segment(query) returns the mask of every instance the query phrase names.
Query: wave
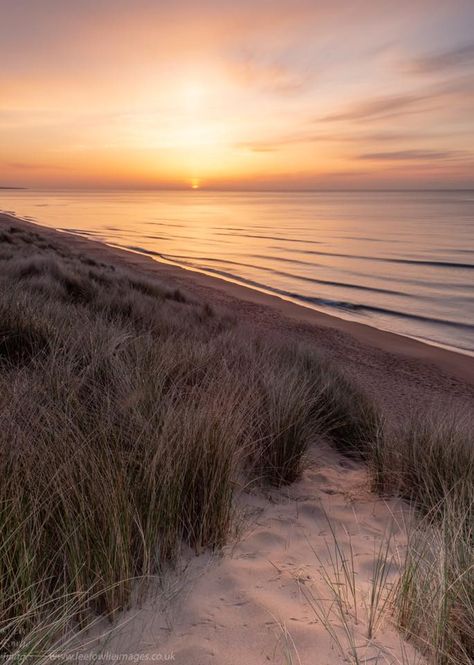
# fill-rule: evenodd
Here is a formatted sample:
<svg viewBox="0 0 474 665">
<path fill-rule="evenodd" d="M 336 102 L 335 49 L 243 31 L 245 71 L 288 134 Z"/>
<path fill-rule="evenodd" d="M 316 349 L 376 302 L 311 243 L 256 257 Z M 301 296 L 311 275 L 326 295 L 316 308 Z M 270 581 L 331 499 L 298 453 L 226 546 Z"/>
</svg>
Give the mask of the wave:
<svg viewBox="0 0 474 665">
<path fill-rule="evenodd" d="M 325 243 L 318 241 L 290 238 L 279 236 L 275 236 L 255 234 L 233 233 L 217 232 L 213 235 L 218 235 L 234 237 L 240 237 L 258 239 L 266 239 L 287 242 L 308 244 L 312 245 L 315 244 L 320 245 Z"/>
<path fill-rule="evenodd" d="M 442 261 L 427 259 L 415 259 L 395 258 L 371 256 L 329 252 L 325 252 L 314 250 L 294 250 L 287 248 L 274 247 L 274 249 L 290 252 L 294 252 L 314 255 L 367 260 L 388 263 L 419 265 L 446 268 L 451 268 L 474 269 L 474 263 L 463 263 L 447 261 Z"/>
<path fill-rule="evenodd" d="M 310 296 L 272 286 L 219 269 L 206 266 L 201 266 L 185 260 L 180 261 L 170 255 L 163 254 L 155 251 L 129 245 L 127 248 L 142 253 L 157 256 L 165 260 L 170 261 L 223 277 L 242 284 L 267 291 L 288 298 L 318 306 L 338 309 L 356 313 L 368 313 L 381 314 L 392 317 L 452 327 L 466 331 L 474 332 L 474 324 L 411 313 L 409 312 L 371 305 L 367 303 L 354 303 L 347 301 Z M 339 286 L 376 290 L 371 287 L 359 287 L 342 283 L 319 280 L 307 279 L 312 281 Z M 235 262 L 228 262 L 244 266 Z M 394 291 L 389 293 L 398 293 Z"/>
<path fill-rule="evenodd" d="M 474 324 L 471 324 L 462 322 L 417 314 L 417 315 L 399 310 L 392 310 L 388 308 L 360 304 L 355 306 L 355 311 L 362 310 L 376 313 L 380 313 L 395 317 L 399 317 L 407 319 L 421 321 L 439 325 L 454 327 L 462 330 L 474 332 Z"/>
<path fill-rule="evenodd" d="M 322 285 L 346 288 L 378 293 L 411 297 L 411 295 L 400 291 L 345 282 L 309 277 L 286 272 L 263 266 L 239 262 L 226 259 L 218 259 L 211 257 L 193 257 L 186 255 L 174 255 L 161 253 L 134 246 L 127 246 L 127 249 L 161 257 L 165 260 L 170 261 L 198 269 L 216 272 L 220 272 L 216 269 L 205 266 L 196 264 L 195 261 L 214 262 L 223 263 L 240 267 L 263 271 L 291 279 Z M 227 276 L 229 276 L 236 280 L 244 280 L 241 276 L 222 272 Z"/>
<path fill-rule="evenodd" d="M 165 256 L 161 253 L 153 250 L 148 250 L 148 249 L 137 246 L 128 245 L 124 247 L 124 248 L 135 252 L 152 256 L 156 256 L 165 260 L 167 260 Z M 118 245 L 115 246 L 122 247 L 124 246 Z"/>
</svg>

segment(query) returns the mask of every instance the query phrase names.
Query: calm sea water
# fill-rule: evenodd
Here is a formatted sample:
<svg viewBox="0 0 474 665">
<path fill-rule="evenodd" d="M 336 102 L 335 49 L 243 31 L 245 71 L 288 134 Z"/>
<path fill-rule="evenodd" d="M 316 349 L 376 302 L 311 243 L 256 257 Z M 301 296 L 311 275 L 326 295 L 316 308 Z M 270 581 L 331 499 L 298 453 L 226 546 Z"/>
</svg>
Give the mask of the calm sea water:
<svg viewBox="0 0 474 665">
<path fill-rule="evenodd" d="M 0 190 L 0 208 L 48 226 L 87 236 L 250 286 L 263 289 L 328 313 L 474 354 L 474 192 L 389 192 L 257 193 L 160 192 L 76 192 Z"/>
</svg>

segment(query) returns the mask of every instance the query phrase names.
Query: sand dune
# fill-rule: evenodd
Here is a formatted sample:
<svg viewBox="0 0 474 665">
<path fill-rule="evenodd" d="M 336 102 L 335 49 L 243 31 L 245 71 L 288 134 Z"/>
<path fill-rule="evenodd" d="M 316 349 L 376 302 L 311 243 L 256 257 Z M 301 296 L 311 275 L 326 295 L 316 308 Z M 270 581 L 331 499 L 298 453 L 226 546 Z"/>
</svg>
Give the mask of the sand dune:
<svg viewBox="0 0 474 665">
<path fill-rule="evenodd" d="M 419 662 L 419 658 L 396 630 L 387 611 L 381 617 L 372 639 L 367 639 L 371 584 L 380 546 L 391 532 L 390 569 L 386 589 L 396 578 L 405 540 L 405 524 L 409 517 L 407 508 L 395 500 L 383 502 L 367 490 L 367 474 L 363 467 L 340 457 L 322 444 L 312 450 L 312 462 L 300 481 L 285 490 L 264 493 L 260 490 L 242 492 L 238 509 L 242 519 L 240 532 L 219 557 L 206 553 L 199 556 L 187 555 L 185 575 L 170 576 L 166 609 L 155 599 L 123 615 L 111 634 L 109 626 L 100 626 L 106 633 L 98 643 L 89 644 L 86 650 L 98 654 L 142 654 L 142 659 L 172 658 L 181 665 L 224 665 L 274 663 L 328 664 L 344 662 L 343 655 L 355 663 L 351 643 L 353 638 L 359 662 L 388 663 Z M 334 539 L 327 518 L 335 531 L 339 547 L 350 562 L 350 545 L 353 551 L 357 601 L 349 599 L 346 618 L 352 636 L 348 637 L 325 576 L 334 580 L 337 574 L 329 561 L 336 556 Z M 318 616 L 321 610 L 327 613 L 338 639 L 331 636 Z"/>
</svg>

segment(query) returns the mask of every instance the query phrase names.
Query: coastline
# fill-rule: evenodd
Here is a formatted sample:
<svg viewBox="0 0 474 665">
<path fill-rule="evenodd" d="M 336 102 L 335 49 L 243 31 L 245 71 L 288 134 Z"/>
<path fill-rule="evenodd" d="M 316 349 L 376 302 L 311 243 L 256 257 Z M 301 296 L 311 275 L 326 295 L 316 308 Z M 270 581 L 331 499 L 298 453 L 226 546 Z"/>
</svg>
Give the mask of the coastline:
<svg viewBox="0 0 474 665">
<path fill-rule="evenodd" d="M 185 268 L 142 253 L 114 246 L 73 233 L 55 229 L 5 213 L 0 213 L 0 225 L 11 223 L 40 231 L 45 237 L 67 239 L 68 246 L 111 262 L 120 262 L 138 271 L 152 273 L 157 277 L 175 284 L 220 305 L 229 307 L 234 313 L 267 331 L 272 328 L 283 333 L 293 332 L 304 338 L 313 337 L 322 348 L 341 360 L 364 360 L 363 364 L 367 366 L 367 355 L 382 356 L 379 360 L 407 376 L 415 372 L 421 373 L 435 391 L 445 393 L 452 388 L 454 393 L 463 392 L 462 386 L 471 388 L 469 397 L 474 398 L 474 358 L 465 354 L 377 328 L 361 323 L 337 317 L 260 290 L 255 289 L 201 272 Z"/>
<path fill-rule="evenodd" d="M 242 662 L 276 662 L 312 662 L 315 643 L 324 662 L 335 663 L 350 653 L 387 663 L 420 660 L 411 643 L 405 643 L 385 605 L 371 600 L 379 591 L 376 573 L 382 559 L 381 593 L 389 594 L 400 578 L 410 546 L 409 529 L 417 528 L 412 507 L 402 499 L 410 493 L 421 505 L 438 506 L 440 489 L 455 476 L 461 501 L 470 490 L 471 446 L 463 406 L 474 403 L 474 385 L 459 372 L 450 351 L 430 362 L 412 348 L 411 356 L 404 352 L 407 339 L 370 343 L 377 330 L 353 333 L 353 325 L 279 299 L 78 236 L 53 230 L 7 215 L 0 215 L 5 312 L 4 447 L 16 455 L 18 442 L 34 440 L 21 457 L 29 483 L 20 464 L 12 481 L 8 454 L 4 474 L 7 499 L 38 506 L 38 497 L 50 496 L 43 521 L 30 511 L 21 541 L 30 560 L 57 561 L 78 583 L 73 561 L 85 561 L 82 588 L 91 589 L 90 580 L 103 579 L 98 605 L 94 596 L 78 597 L 78 607 L 90 602 L 91 624 L 83 631 L 66 635 L 67 653 L 93 656 L 103 654 L 173 654 L 183 665 Z M 351 563 L 351 596 L 331 597 L 341 556 Z M 454 580 L 464 579 L 464 541 L 456 540 Z M 174 570 L 156 569 L 157 542 L 165 543 Z M 50 592 L 44 564 L 32 570 L 45 598 Z M 469 630 L 469 606 L 461 605 L 462 640 Z M 145 589 L 144 604 L 129 602 L 158 575 L 158 587 Z M 12 511 L 12 544 L 19 529 Z M 444 631 L 454 635 L 456 630 L 449 622 Z M 75 542 L 72 553 L 61 544 Z M 127 583 L 136 578 L 137 590 Z"/>
</svg>

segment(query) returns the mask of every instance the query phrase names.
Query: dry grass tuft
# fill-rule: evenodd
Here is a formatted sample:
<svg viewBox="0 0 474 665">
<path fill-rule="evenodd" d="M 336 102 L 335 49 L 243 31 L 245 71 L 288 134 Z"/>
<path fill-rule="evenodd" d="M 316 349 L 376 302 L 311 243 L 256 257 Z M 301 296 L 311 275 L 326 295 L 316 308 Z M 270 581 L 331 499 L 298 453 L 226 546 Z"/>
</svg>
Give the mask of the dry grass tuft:
<svg viewBox="0 0 474 665">
<path fill-rule="evenodd" d="M 411 529 L 405 564 L 398 589 L 396 604 L 396 615 L 401 628 L 436 665 L 466 665 L 474 661 L 474 460 L 473 421 L 467 410 L 458 407 L 437 405 L 429 412 L 417 412 L 396 432 L 386 429 L 380 433 L 373 450 L 371 461 L 375 486 L 379 491 L 397 493 L 412 503 L 422 517 Z"/>
</svg>

